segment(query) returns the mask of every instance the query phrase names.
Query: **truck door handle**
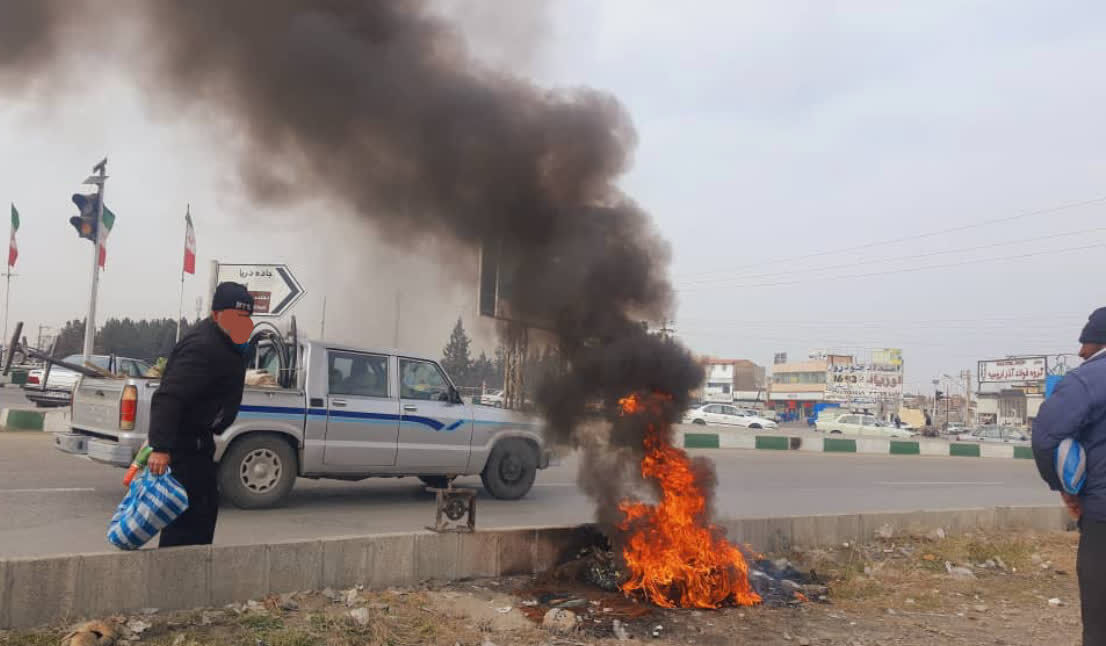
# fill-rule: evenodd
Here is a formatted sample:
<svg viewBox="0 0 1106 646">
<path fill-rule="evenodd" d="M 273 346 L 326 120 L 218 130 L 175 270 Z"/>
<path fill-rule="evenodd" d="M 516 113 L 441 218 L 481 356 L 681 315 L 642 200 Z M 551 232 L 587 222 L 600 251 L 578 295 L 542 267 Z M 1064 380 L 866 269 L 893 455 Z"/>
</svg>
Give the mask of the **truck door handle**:
<svg viewBox="0 0 1106 646">
<path fill-rule="evenodd" d="M 330 405 L 333 407 L 346 407 L 348 403 L 344 400 L 331 400 Z"/>
<path fill-rule="evenodd" d="M 417 411 L 417 406 L 409 404 L 403 406 L 404 411 L 413 412 Z"/>
</svg>

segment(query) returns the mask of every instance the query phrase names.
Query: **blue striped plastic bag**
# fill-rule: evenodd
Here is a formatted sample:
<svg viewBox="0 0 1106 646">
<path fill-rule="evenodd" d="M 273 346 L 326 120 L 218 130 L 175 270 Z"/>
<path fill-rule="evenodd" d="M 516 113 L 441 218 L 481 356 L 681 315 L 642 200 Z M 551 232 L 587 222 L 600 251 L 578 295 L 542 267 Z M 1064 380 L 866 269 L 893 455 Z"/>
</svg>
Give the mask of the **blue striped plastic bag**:
<svg viewBox="0 0 1106 646">
<path fill-rule="evenodd" d="M 141 547 L 188 508 L 187 493 L 181 484 L 167 472 L 161 476 L 155 476 L 147 469 L 132 482 L 127 494 L 117 509 L 109 524 L 107 536 L 109 542 L 122 550 L 133 550 Z"/>
</svg>

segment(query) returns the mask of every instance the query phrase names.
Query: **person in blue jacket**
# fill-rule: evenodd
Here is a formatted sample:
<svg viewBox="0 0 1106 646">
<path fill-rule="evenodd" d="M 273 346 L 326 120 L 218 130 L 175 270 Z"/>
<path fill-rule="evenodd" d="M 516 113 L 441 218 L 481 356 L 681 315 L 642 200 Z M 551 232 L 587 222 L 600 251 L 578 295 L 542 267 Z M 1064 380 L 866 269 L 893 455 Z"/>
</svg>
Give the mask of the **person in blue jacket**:
<svg viewBox="0 0 1106 646">
<path fill-rule="evenodd" d="M 1064 504 L 1078 520 L 1081 533 L 1077 559 L 1077 569 L 1082 607 L 1083 627 L 1083 644 L 1088 645 L 1106 645 L 1106 307 L 1093 311 L 1080 336 L 1082 365 L 1066 374 L 1042 406 L 1035 420 L 1032 435 L 1032 447 L 1036 463 L 1041 476 L 1053 490 L 1060 491 Z M 1072 438 L 1081 444 L 1085 452 L 1086 478 L 1082 489 L 1077 496 L 1064 493 L 1055 466 L 1055 454 L 1058 446 L 1065 438 Z"/>
</svg>

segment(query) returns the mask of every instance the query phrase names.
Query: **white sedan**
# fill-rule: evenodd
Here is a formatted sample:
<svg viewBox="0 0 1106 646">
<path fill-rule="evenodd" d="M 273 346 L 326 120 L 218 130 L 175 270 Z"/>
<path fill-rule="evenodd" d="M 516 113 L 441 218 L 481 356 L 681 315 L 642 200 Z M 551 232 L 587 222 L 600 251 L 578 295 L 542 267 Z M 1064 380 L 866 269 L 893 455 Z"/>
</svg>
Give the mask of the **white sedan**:
<svg viewBox="0 0 1106 646">
<path fill-rule="evenodd" d="M 71 403 L 73 389 L 79 380 L 80 375 L 64 367 L 52 365 L 46 384 L 42 383 L 45 373 L 44 369 L 33 369 L 28 374 L 27 381 L 23 388 L 25 396 L 38 407 L 67 406 Z M 120 357 L 112 357 L 105 355 L 94 355 L 90 357 L 89 363 L 104 371 L 112 371 L 116 374 L 132 377 L 143 377 L 152 366 L 143 360 Z M 77 365 L 84 364 L 83 355 L 74 354 L 63 358 L 65 362 Z"/>
<path fill-rule="evenodd" d="M 488 390 L 483 393 L 479 399 L 479 403 L 482 405 L 491 406 L 501 408 L 504 406 L 504 392 L 501 390 Z"/>
<path fill-rule="evenodd" d="M 958 433 L 956 437 L 957 441 L 965 441 L 989 443 L 1006 443 L 1028 445 L 1030 441 L 1029 435 L 1018 429 L 1006 427 L 990 426 L 985 426 L 969 432 Z"/>
<path fill-rule="evenodd" d="M 824 420 L 820 418 L 815 425 L 815 429 L 829 434 L 840 435 L 869 436 L 898 438 L 909 438 L 915 436 L 915 432 L 901 428 L 897 428 L 880 421 L 873 415 L 855 414 L 843 414 L 834 418 Z"/>
<path fill-rule="evenodd" d="M 725 404 L 708 404 L 689 410 L 684 417 L 683 422 L 692 424 L 705 425 L 727 425 L 755 429 L 778 429 L 778 424 L 774 421 L 756 415 L 749 411 Z"/>
</svg>

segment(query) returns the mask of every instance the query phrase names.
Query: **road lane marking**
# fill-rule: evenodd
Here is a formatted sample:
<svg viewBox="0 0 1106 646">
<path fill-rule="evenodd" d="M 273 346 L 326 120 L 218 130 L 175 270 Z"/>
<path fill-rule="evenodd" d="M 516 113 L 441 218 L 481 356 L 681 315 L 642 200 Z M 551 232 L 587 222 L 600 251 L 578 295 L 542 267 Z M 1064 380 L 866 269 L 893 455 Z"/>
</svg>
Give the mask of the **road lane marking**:
<svg viewBox="0 0 1106 646">
<path fill-rule="evenodd" d="M 11 493 L 61 493 L 84 492 L 93 492 L 97 490 L 94 488 L 32 488 L 30 489 L 0 489 L 0 494 Z"/>
<path fill-rule="evenodd" d="M 976 485 L 993 486 L 1004 485 L 1004 482 L 996 481 L 877 481 L 872 484 L 881 485 L 925 486 L 965 486 Z"/>
</svg>

